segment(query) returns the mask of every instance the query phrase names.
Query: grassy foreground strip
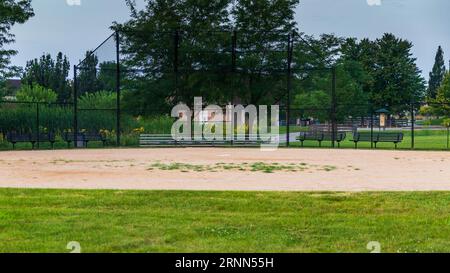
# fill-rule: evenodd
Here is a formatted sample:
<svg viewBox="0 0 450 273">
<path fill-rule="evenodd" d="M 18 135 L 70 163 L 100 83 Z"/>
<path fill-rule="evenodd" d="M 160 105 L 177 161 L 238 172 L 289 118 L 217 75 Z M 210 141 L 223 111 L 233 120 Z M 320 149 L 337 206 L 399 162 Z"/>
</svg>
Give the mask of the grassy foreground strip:
<svg viewBox="0 0 450 273">
<path fill-rule="evenodd" d="M 304 193 L 270 192 L 192 192 L 170 191 L 99 191 L 0 189 L 0 252 L 70 252 L 66 248 L 67 242 L 74 241 L 80 242 L 83 252 L 368 252 L 366 246 L 369 241 L 380 241 L 382 252 L 425 252 L 450 251 L 450 205 L 450 192 L 414 193 Z"/>
</svg>

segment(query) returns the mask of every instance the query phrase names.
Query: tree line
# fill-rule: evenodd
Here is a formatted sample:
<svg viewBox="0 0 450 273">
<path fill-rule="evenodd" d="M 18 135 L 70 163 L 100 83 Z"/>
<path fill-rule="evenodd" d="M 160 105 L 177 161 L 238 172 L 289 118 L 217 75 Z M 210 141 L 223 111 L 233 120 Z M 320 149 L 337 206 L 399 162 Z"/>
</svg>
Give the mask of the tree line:
<svg viewBox="0 0 450 273">
<path fill-rule="evenodd" d="M 192 103 L 194 96 L 203 96 L 206 103 L 279 104 L 286 107 L 287 85 L 286 70 L 289 62 L 292 68 L 292 108 L 304 109 L 303 115 L 315 115 L 326 120 L 331 103 L 331 67 L 337 70 L 337 102 L 338 118 L 342 119 L 349 116 L 363 116 L 378 108 L 388 108 L 393 114 L 406 115 L 411 109 L 411 104 L 428 103 L 435 114 L 448 114 L 443 106 L 450 101 L 448 76 L 441 46 L 436 56 L 436 62 L 427 85 L 412 53 L 413 43 L 389 33 L 375 40 L 350 38 L 327 34 L 315 37 L 301 33 L 294 17 L 294 10 L 299 4 L 299 0 L 246 0 L 184 1 L 162 0 L 149 1 L 143 10 L 137 10 L 134 1 L 126 0 L 130 10 L 130 19 L 123 24 L 113 23 L 112 29 L 119 32 L 121 36 L 123 108 L 131 114 L 138 115 L 167 114 L 172 106 L 179 102 Z M 69 77 L 70 65 L 64 53 L 58 53 L 54 60 L 49 53 L 28 62 L 21 76 L 23 84 L 29 87 L 37 86 L 55 91 L 58 102 L 72 102 L 73 81 Z M 107 91 L 114 92 L 116 83 L 114 70 L 116 66 L 114 61 L 100 62 L 94 53 L 88 51 L 79 71 L 77 80 L 79 94 Z M 0 7 L 15 6 L 17 15 L 0 28 L 0 32 L 5 34 L 14 23 L 23 22 L 33 14 L 28 1 L 22 1 L 20 6 L 13 1 L 6 1 Z M 9 56 L 1 53 L 2 60 L 8 60 Z M 8 42 L 0 40 L 0 49 Z M 5 64 L 0 70 L 5 71 Z"/>
</svg>

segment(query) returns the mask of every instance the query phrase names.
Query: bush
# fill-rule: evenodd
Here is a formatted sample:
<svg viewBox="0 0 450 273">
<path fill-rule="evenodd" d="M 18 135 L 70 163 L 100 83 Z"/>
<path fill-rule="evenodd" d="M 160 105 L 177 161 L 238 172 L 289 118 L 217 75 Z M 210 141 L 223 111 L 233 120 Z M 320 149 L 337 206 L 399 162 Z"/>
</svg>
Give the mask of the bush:
<svg viewBox="0 0 450 273">
<path fill-rule="evenodd" d="M 442 125 L 448 128 L 450 127 L 450 118 L 446 118 L 448 119 L 444 119 Z"/>
<path fill-rule="evenodd" d="M 25 85 L 21 87 L 21 89 L 16 93 L 17 101 L 28 102 L 36 102 L 53 103 L 57 101 L 57 93 L 50 89 L 45 88 L 41 86 L 37 85 L 29 86 L 31 85 Z"/>
<path fill-rule="evenodd" d="M 86 93 L 79 98 L 78 101 L 78 108 L 81 109 L 115 109 L 116 107 L 116 101 L 117 97 L 115 93 L 110 92 L 106 91 L 98 91 L 100 92 L 90 93 Z"/>
<path fill-rule="evenodd" d="M 104 133 L 113 143 L 115 139 L 117 118 L 115 109 L 116 105 L 116 94 L 111 92 L 103 91 L 93 93 L 87 93 L 79 98 L 78 125 L 79 131 L 95 132 Z M 138 137 L 141 133 L 164 134 L 170 134 L 173 122 L 173 118 L 167 116 L 135 117 L 129 114 L 122 112 L 121 119 L 121 131 L 123 144 L 128 145 L 136 145 L 138 142 Z M 4 133 L 13 131 L 17 132 L 26 133 L 36 132 L 38 124 L 37 117 L 37 103 L 28 104 L 2 103 L 0 106 L 0 133 Z M 39 103 L 39 132 L 53 132 L 57 134 L 70 131 L 73 132 L 73 126 L 74 118 L 72 105 L 63 106 L 63 105 Z M 52 96 L 45 96 L 42 94 L 52 94 L 41 88 L 37 87 L 32 89 L 28 87 L 23 89 L 21 100 L 27 96 L 33 97 L 32 101 L 43 101 L 48 102 L 52 100 Z M 34 93 L 38 92 L 39 96 Z"/>
</svg>

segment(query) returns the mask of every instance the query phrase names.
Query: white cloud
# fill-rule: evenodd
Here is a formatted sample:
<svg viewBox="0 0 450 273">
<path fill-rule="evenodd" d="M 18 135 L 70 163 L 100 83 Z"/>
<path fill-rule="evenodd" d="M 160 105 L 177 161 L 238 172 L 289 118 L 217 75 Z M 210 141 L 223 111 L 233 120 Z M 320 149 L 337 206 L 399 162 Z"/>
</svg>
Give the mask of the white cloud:
<svg viewBox="0 0 450 273">
<path fill-rule="evenodd" d="M 366 0 L 368 5 L 371 6 L 381 6 L 382 4 L 382 0 Z"/>
</svg>

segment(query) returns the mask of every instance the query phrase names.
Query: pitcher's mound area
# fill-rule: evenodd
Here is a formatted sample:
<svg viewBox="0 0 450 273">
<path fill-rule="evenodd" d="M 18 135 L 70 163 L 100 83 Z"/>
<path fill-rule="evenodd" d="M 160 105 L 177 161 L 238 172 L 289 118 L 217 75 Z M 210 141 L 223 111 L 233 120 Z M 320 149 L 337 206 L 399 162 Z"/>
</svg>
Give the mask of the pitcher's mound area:
<svg viewBox="0 0 450 273">
<path fill-rule="evenodd" d="M 99 189 L 141 189 L 164 190 L 247 190 L 302 191 L 409 191 L 450 190 L 450 153 L 442 152 L 352 150 L 302 149 L 282 149 L 272 152 L 264 152 L 257 149 L 199 148 L 188 148 L 184 149 L 131 149 L 85 150 L 30 151 L 0 152 L 0 187 Z"/>
</svg>

